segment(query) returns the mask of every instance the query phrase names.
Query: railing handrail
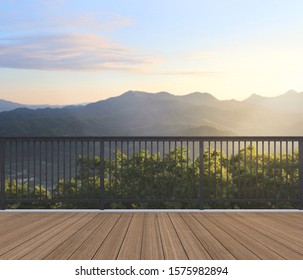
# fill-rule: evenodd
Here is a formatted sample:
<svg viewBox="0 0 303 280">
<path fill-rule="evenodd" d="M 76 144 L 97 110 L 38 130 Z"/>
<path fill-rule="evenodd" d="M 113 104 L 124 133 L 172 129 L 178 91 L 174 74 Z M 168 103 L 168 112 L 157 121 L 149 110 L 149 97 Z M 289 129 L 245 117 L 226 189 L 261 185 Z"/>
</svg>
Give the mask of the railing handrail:
<svg viewBox="0 0 303 280">
<path fill-rule="evenodd" d="M 195 141 L 203 140 L 201 141 L 264 141 L 298 141 L 303 140 L 303 136 L 137 136 L 133 135 L 131 136 L 0 136 L 0 141 L 18 141 L 25 140 L 23 141 L 56 140 L 75 140 L 82 141 L 80 140 L 98 141 L 102 140 L 107 141 L 113 141 L 117 140 L 130 141 L 134 140 L 141 141 L 157 141 L 155 140 L 164 141 L 173 141 L 175 140 L 180 141 L 184 140 Z"/>
<path fill-rule="evenodd" d="M 303 136 L 8 136 L 6 137 L 0 137 L 0 206 L 3 208 L 5 197 L 5 160 L 4 162 L 5 153 L 10 152 L 12 143 L 16 146 L 14 152 L 17 158 L 14 158 L 16 165 L 14 173 L 15 177 L 10 176 L 10 180 L 14 179 L 16 185 L 19 178 L 17 176 L 18 171 L 17 168 L 18 160 L 22 159 L 20 165 L 27 164 L 28 172 L 31 167 L 29 162 L 25 162 L 23 156 L 23 146 L 30 153 L 30 146 L 39 147 L 40 152 L 40 157 L 35 158 L 40 165 L 40 178 L 42 177 L 41 168 L 42 157 L 41 159 L 42 147 L 44 148 L 43 152 L 48 151 L 49 144 L 58 146 L 56 155 L 58 162 L 58 167 L 60 158 L 59 153 L 59 146 L 64 144 L 64 153 L 66 152 L 65 147 L 65 142 L 69 142 L 69 148 L 71 152 L 71 146 L 74 144 L 77 152 L 77 145 L 81 144 L 83 150 L 83 143 L 86 143 L 88 148 L 89 143 L 95 147 L 97 143 L 100 150 L 98 155 L 101 159 L 99 168 L 100 172 L 100 209 L 104 208 L 104 181 L 106 177 L 104 173 L 105 167 L 105 144 L 114 146 L 116 153 L 118 148 L 117 143 L 118 142 L 123 153 L 123 145 L 126 144 L 127 150 L 129 144 L 134 146 L 137 141 L 140 145 L 144 145 L 145 155 L 147 150 L 147 145 L 150 145 L 152 150 L 153 145 L 157 146 L 157 152 L 162 152 L 162 157 L 164 157 L 164 143 L 176 143 L 172 146 L 177 149 L 176 141 L 180 143 L 181 148 L 186 146 L 188 149 L 188 142 L 190 142 L 198 144 L 199 167 L 199 181 L 200 209 L 202 209 L 204 202 L 201 198 L 205 188 L 205 181 L 204 172 L 207 172 L 207 168 L 205 167 L 203 158 L 204 154 L 210 146 L 210 142 L 214 143 L 214 148 L 219 141 L 218 148 L 221 144 L 221 158 L 222 156 L 222 143 L 236 145 L 239 148 L 232 153 L 240 153 L 240 147 L 244 145 L 244 150 L 248 148 L 252 142 L 256 142 L 257 146 L 265 143 L 268 147 L 272 145 L 274 146 L 274 153 L 275 157 L 280 155 L 280 159 L 281 161 L 283 141 L 287 147 L 289 142 L 296 143 L 296 152 L 298 152 L 298 166 L 296 167 L 298 170 L 298 194 L 297 198 L 299 201 L 299 209 L 303 209 Z M 250 163 L 250 169 L 252 173 L 253 162 L 244 154 L 245 165 Z M 18 142 L 21 142 L 20 146 L 22 151 L 18 157 Z M 47 175 L 47 160 L 52 161 L 51 164 L 55 162 L 50 158 L 46 160 L 46 177 Z M 163 152 L 159 150 L 158 144 L 161 143 L 163 148 Z M 264 167 L 264 147 L 262 148 L 263 158 L 263 169 Z M 220 162 L 221 170 L 221 181 L 222 184 L 222 162 Z M 22 170 L 22 192 L 23 190 L 23 169 Z M 7 143 L 9 148 L 7 151 L 4 144 Z M 276 153 L 276 147 L 278 150 L 280 146 L 280 153 Z M 281 177 L 282 179 L 282 167 L 280 167 Z M 69 155 L 69 160 L 71 165 L 71 155 Z M 53 147 L 50 152 L 50 154 L 54 152 Z M 292 155 L 294 155 L 294 148 L 292 148 Z M 65 168 L 65 160 L 64 158 L 63 168 Z M 58 170 L 58 184 L 59 182 L 59 168 Z M 29 175 L 24 179 L 30 179 Z M 41 180 L 40 182 L 40 193 L 41 191 Z M 35 149 L 31 148 L 35 154 Z M 252 152 L 248 155 L 252 157 Z M 12 161 L 10 157 L 10 166 Z M 69 171 L 70 176 L 71 178 L 71 171 Z M 23 144 L 27 142 L 26 146 Z M 187 167 L 188 165 L 188 158 L 187 160 Z M 276 165 L 276 158 L 274 163 Z M 36 169 L 34 166 L 34 173 Z M 94 172 L 96 172 L 95 167 L 94 168 Z M 182 179 L 182 172 L 181 174 L 181 181 Z"/>
</svg>

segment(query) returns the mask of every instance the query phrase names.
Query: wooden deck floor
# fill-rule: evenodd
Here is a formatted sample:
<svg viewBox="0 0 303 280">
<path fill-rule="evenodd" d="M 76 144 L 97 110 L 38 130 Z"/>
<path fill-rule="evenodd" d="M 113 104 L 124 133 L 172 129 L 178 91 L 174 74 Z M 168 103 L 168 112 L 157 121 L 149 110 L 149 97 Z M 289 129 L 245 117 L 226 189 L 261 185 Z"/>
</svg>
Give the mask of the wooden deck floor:
<svg viewBox="0 0 303 280">
<path fill-rule="evenodd" d="M 0 259 L 137 259 L 243 259 L 303 259 L 303 212 L 196 212 L 70 212 L 0 212 Z"/>
</svg>

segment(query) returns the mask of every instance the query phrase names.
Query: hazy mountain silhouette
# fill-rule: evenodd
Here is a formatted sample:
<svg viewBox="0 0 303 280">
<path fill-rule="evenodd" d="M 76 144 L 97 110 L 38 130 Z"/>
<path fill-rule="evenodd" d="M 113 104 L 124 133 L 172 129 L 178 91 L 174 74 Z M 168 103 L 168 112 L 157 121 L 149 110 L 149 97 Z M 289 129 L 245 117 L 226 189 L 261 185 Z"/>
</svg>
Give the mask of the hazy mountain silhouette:
<svg viewBox="0 0 303 280">
<path fill-rule="evenodd" d="M 303 94 L 294 91 L 290 91 L 281 96 L 268 98 L 254 95 L 243 101 L 228 100 L 220 101 L 208 93 L 201 93 L 197 92 L 182 96 L 176 96 L 166 92 L 160 92 L 155 94 L 136 91 L 128 91 L 122 95 L 82 106 L 71 106 L 60 108 L 47 108 L 34 110 L 25 108 L 0 113 L 0 136 L 21 136 L 25 135 L 48 136 L 54 135 L 59 136 L 76 135 L 83 136 L 136 135 L 211 135 L 215 136 L 232 135 L 303 135 L 303 112 L 299 108 L 303 100 Z"/>
<path fill-rule="evenodd" d="M 65 106 L 55 105 L 46 105 L 48 104 L 34 105 L 22 104 L 5 100 L 1 99 L 0 100 L 0 112 L 9 111 L 20 108 L 38 109 L 39 108 L 58 108 L 63 107 Z"/>
<path fill-rule="evenodd" d="M 243 101 L 248 104 L 252 104 L 266 107 L 276 109 L 289 110 L 293 112 L 297 112 L 301 113 L 302 111 L 303 97 L 303 92 L 299 93 L 293 90 L 290 90 L 284 94 L 276 97 L 264 97 L 254 94 L 247 98 L 247 99 Z"/>
<path fill-rule="evenodd" d="M 25 107 L 21 105 L 23 104 L 20 104 L 12 102 L 6 100 L 0 99 L 0 112 L 4 111 L 8 111 L 18 108 Z"/>
</svg>

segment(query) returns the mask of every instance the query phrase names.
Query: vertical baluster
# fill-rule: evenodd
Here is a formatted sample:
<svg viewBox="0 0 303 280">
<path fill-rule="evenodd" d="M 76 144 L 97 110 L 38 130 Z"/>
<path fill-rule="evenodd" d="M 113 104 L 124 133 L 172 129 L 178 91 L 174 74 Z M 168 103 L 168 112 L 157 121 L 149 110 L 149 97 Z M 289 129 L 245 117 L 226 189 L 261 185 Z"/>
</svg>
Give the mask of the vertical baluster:
<svg viewBox="0 0 303 280">
<path fill-rule="evenodd" d="M 210 197 L 210 195 L 213 191 L 212 181 L 211 170 L 211 143 L 212 142 L 208 141 L 208 189 L 207 194 L 206 194 L 209 199 Z"/>
<path fill-rule="evenodd" d="M 169 141 L 168 148 L 169 149 L 168 154 L 168 192 L 170 199 L 171 197 L 171 141 Z M 164 164 L 163 165 L 164 167 Z"/>
<path fill-rule="evenodd" d="M 104 187 L 105 171 L 105 165 L 104 148 L 104 140 L 101 140 L 100 143 L 100 197 L 99 208 L 100 210 L 104 210 L 105 208 L 105 191 Z"/>
<path fill-rule="evenodd" d="M 192 164 L 193 172 L 193 176 L 195 176 L 195 158 L 196 160 L 195 153 L 195 143 L 196 142 L 192 141 Z M 192 197 L 195 198 L 196 198 L 195 187 L 195 183 L 193 179 L 192 181 L 192 185 L 190 186 L 191 190 Z M 203 156 L 204 158 L 204 154 L 203 152 Z"/>
<path fill-rule="evenodd" d="M 235 143 L 236 142 L 232 141 L 232 156 L 231 154 L 232 158 L 232 170 L 233 174 L 232 179 L 232 191 L 233 197 L 232 195 L 233 200 L 235 198 L 234 195 L 235 194 L 234 190 L 234 186 L 235 182 L 234 182 L 235 166 L 235 146 L 234 148 Z"/>
<path fill-rule="evenodd" d="M 199 209 L 202 210 L 204 209 L 204 157 L 203 159 L 204 151 L 204 144 L 203 140 L 199 140 L 199 160 L 200 158 L 199 165 L 199 184 L 200 188 L 199 193 Z"/>
<path fill-rule="evenodd" d="M 45 143 L 45 191 L 46 189 L 45 199 L 49 198 L 48 197 L 48 140 L 46 140 Z"/>
<path fill-rule="evenodd" d="M 66 197 L 66 142 L 67 141 L 63 140 L 63 194 L 65 200 Z"/>
<path fill-rule="evenodd" d="M 249 197 L 251 200 L 252 196 L 251 197 L 252 193 L 252 185 L 253 169 L 252 163 L 253 159 L 253 154 L 252 156 L 253 150 L 253 144 L 251 140 L 250 143 L 250 175 L 249 190 Z"/>
<path fill-rule="evenodd" d="M 15 191 L 16 197 L 18 197 L 18 141 L 14 142 L 16 143 L 15 146 L 15 169 L 16 167 L 15 172 L 15 184 L 16 182 Z"/>
<path fill-rule="evenodd" d="M 183 192 L 183 167 L 184 169 L 183 164 L 184 166 L 183 161 L 183 142 L 181 139 L 180 144 L 180 194 L 184 193 Z"/>
<path fill-rule="evenodd" d="M 84 144 L 82 140 L 81 143 L 81 154 L 82 166 L 84 162 L 84 151 L 83 144 Z M 82 167 L 82 171 L 80 168 L 81 174 L 82 172 L 81 177 L 81 189 L 83 189 L 84 185 L 83 187 L 84 183 L 84 180 L 83 175 L 84 177 L 83 170 L 83 165 Z"/>
<path fill-rule="evenodd" d="M 188 199 L 189 191 L 189 143 L 190 142 L 186 141 L 186 193 Z"/>
<path fill-rule="evenodd" d="M 245 139 L 244 141 L 244 197 L 246 201 L 247 199 L 247 143 Z"/>
<path fill-rule="evenodd" d="M 226 170 L 226 182 L 225 187 L 226 197 L 225 197 L 226 199 L 229 198 L 229 184 L 230 186 L 229 179 L 229 141 L 226 141 L 226 162 L 225 166 Z"/>
<path fill-rule="evenodd" d="M 39 143 L 39 193 L 40 191 L 39 195 L 39 199 L 41 199 L 42 195 L 42 140 L 40 140 Z"/>
<path fill-rule="evenodd" d="M 279 178 L 280 176 L 279 181 L 280 181 L 279 184 L 279 189 L 280 199 L 283 199 L 284 197 L 283 192 L 284 194 L 283 185 L 283 168 L 282 161 L 283 163 L 282 159 L 283 153 L 282 148 L 283 150 L 283 143 L 281 139 L 280 142 L 280 167 Z"/>
<path fill-rule="evenodd" d="M 57 188 L 57 192 L 58 198 L 61 197 L 60 190 L 60 143 L 58 139 L 57 144 L 57 183 L 58 187 Z"/>
<path fill-rule="evenodd" d="M 295 182 L 294 178 L 295 174 L 295 143 L 293 140 L 292 142 L 291 145 L 292 143 L 291 150 L 292 148 L 291 157 L 291 183 L 292 197 L 294 197 L 295 189 Z"/>
<path fill-rule="evenodd" d="M 256 141 L 256 164 L 255 162 L 256 166 L 256 171 L 255 171 L 256 173 L 255 186 L 254 185 L 255 191 L 255 198 L 258 198 L 258 190 L 259 186 L 258 181 L 259 165 L 259 154 L 258 156 L 259 150 L 259 143 L 260 142 Z"/>
<path fill-rule="evenodd" d="M 298 208 L 301 210 L 303 210 L 303 142 L 302 137 L 299 142 L 299 178 L 298 189 L 299 203 Z"/>
<path fill-rule="evenodd" d="M 289 190 L 289 184 L 288 180 L 289 174 L 289 161 L 288 157 L 289 155 L 289 143 L 287 139 L 286 141 L 286 165 L 285 169 L 286 168 L 285 172 L 286 180 L 286 187 L 287 199 L 290 199 Z"/>
<path fill-rule="evenodd" d="M 267 146 L 268 152 L 267 151 L 268 155 L 268 174 L 271 174 L 271 165 L 273 165 L 273 163 L 271 161 L 271 141 L 268 141 L 268 148 Z M 268 188 L 272 187 L 271 186 L 265 186 L 265 188 L 267 187 L 266 194 L 267 196 L 269 192 L 268 189 Z M 274 172 L 272 173 L 273 175 L 274 177 Z"/>
<path fill-rule="evenodd" d="M 109 169 L 108 173 L 109 171 L 108 177 L 109 175 L 108 181 L 109 179 L 108 186 L 109 184 L 109 189 L 111 192 L 112 183 L 111 185 L 112 181 L 112 142 L 113 141 L 109 140 Z M 100 148 L 101 150 L 101 147 Z"/>
<path fill-rule="evenodd" d="M 74 156 L 75 162 L 74 161 L 75 167 L 75 185 L 76 191 L 75 189 L 76 193 L 76 198 L 78 195 L 78 158 L 79 160 L 78 153 L 78 140 L 75 140 L 75 158 Z"/>
<path fill-rule="evenodd" d="M 94 139 L 92 144 L 93 146 L 92 156 L 93 168 L 93 193 L 95 192 L 96 188 L 96 162 L 95 151 L 96 153 L 95 148 L 96 148 L 95 146 L 95 142 Z M 101 161 L 101 157 L 100 160 Z M 99 163 L 101 164 L 101 162 Z"/>
<path fill-rule="evenodd" d="M 223 183 L 223 144 L 221 139 L 220 141 L 220 199 L 223 199 L 223 191 L 222 193 L 223 187 L 222 188 Z"/>
<path fill-rule="evenodd" d="M 27 141 L 27 174 L 28 172 L 27 181 L 27 197 L 29 200 L 30 196 L 30 141 Z"/>
<path fill-rule="evenodd" d="M 214 152 L 215 150 L 214 157 L 214 186 L 215 198 L 217 201 L 217 142 L 215 139 L 214 144 Z"/>
<path fill-rule="evenodd" d="M 262 197 L 264 200 L 264 189 L 265 181 L 264 183 L 265 177 L 265 158 L 264 160 L 265 155 L 264 150 L 265 152 L 264 141 L 263 139 L 262 141 Z"/>
<path fill-rule="evenodd" d="M 55 141 L 51 140 L 51 199 L 55 198 L 54 197 L 54 142 Z"/>
<path fill-rule="evenodd" d="M 156 141 L 156 186 L 159 190 L 161 188 L 160 184 L 158 180 L 159 172 L 159 141 Z"/>
<path fill-rule="evenodd" d="M 9 142 L 9 164 L 10 168 L 9 166 L 10 170 L 9 175 L 10 180 L 9 184 L 10 192 L 12 192 L 12 160 L 13 162 L 12 155 L 13 151 L 12 150 L 12 143 L 14 142 L 10 141 Z"/>
<path fill-rule="evenodd" d="M 5 192 L 5 142 L 4 140 L 0 140 L 0 210 L 4 210 L 6 209 Z"/>
<path fill-rule="evenodd" d="M 117 193 L 117 188 L 121 189 L 120 190 L 120 193 L 124 193 L 123 192 L 121 188 L 121 185 L 118 186 L 118 182 L 120 181 L 118 177 L 119 173 L 118 175 L 117 162 L 117 141 L 113 142 L 115 143 L 115 166 L 114 170 L 116 171 L 114 171 L 115 177 L 115 183 L 116 191 Z"/>
<path fill-rule="evenodd" d="M 69 180 L 70 188 L 73 189 L 72 186 L 72 140 L 70 140 L 72 139 L 68 140 L 69 148 L 69 169 L 68 167 L 69 171 Z M 73 196 L 74 198 L 74 193 Z"/>
<path fill-rule="evenodd" d="M 125 184 L 127 185 L 128 191 L 130 186 L 131 186 L 130 179 L 129 164 L 130 160 L 129 156 L 130 158 L 129 149 L 129 140 L 126 140 L 126 175 L 127 173 L 126 177 L 127 177 Z"/>
<path fill-rule="evenodd" d="M 22 195 L 21 193 L 22 198 L 24 198 L 24 144 L 23 140 L 20 141 L 21 147 L 21 155 L 20 153 L 21 159 L 21 191 Z"/>
<path fill-rule="evenodd" d="M 34 141 L 33 142 L 33 194 L 35 197 L 36 187 L 36 143 L 38 142 Z"/>
</svg>

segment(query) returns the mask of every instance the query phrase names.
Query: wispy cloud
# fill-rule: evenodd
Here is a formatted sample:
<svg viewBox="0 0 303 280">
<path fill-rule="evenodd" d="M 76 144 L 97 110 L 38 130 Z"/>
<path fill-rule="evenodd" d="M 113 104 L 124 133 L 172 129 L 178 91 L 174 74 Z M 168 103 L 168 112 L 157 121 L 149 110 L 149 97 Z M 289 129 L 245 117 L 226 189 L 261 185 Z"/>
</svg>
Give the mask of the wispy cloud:
<svg viewBox="0 0 303 280">
<path fill-rule="evenodd" d="M 186 76 L 201 76 L 206 77 L 218 75 L 221 72 L 211 71 L 169 71 L 167 72 L 160 72 L 157 74 L 164 75 L 169 75 Z"/>
<path fill-rule="evenodd" d="M 12 37 L 0 39 L 0 67 L 10 68 L 31 69 L 56 70 L 91 71 L 104 70 L 113 70 L 130 71 L 135 68 L 141 67 L 151 63 L 152 59 L 147 56 L 141 54 L 137 51 L 123 47 L 117 44 L 110 42 L 102 36 L 82 34 L 56 34 L 54 35 L 31 36 L 21 37 Z"/>
<path fill-rule="evenodd" d="M 133 69 L 132 72 L 148 75 L 158 75 L 177 76 L 190 76 L 205 77 L 216 76 L 220 74 L 222 72 L 216 71 L 203 71 L 191 70 L 185 71 L 187 70 L 183 70 L 177 71 L 179 70 L 164 71 L 158 70 L 160 71 L 156 71 L 145 69 Z"/>
<path fill-rule="evenodd" d="M 56 30 L 68 29 L 68 30 L 72 29 L 81 30 L 86 30 L 98 32 L 110 32 L 120 28 L 125 27 L 131 26 L 134 24 L 134 20 L 129 17 L 124 16 L 117 14 L 98 14 L 94 12 L 88 13 L 83 13 L 79 15 L 71 17 L 55 17 L 48 20 L 45 24 L 49 25 L 49 28 Z"/>
</svg>

